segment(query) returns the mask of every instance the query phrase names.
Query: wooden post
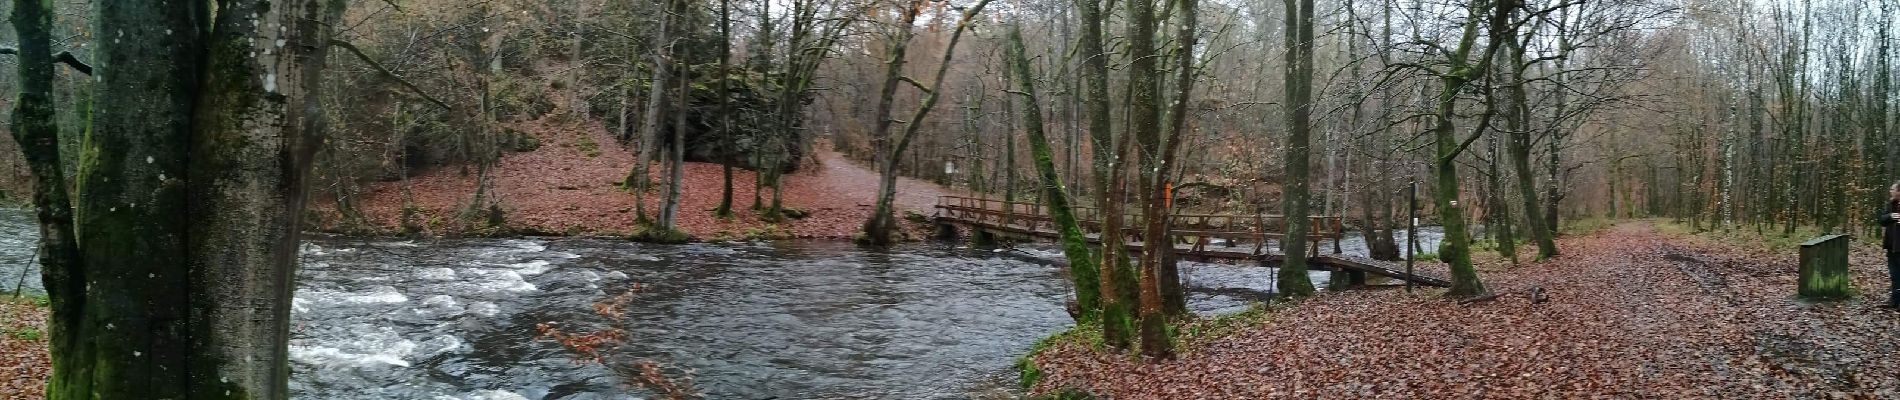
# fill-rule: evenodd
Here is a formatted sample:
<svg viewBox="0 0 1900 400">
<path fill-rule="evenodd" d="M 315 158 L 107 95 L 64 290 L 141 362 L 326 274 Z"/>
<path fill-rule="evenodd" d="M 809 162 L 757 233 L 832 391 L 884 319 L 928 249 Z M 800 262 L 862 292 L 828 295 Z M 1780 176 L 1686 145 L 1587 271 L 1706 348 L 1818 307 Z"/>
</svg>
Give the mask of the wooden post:
<svg viewBox="0 0 1900 400">
<path fill-rule="evenodd" d="M 1016 210 L 1015 204 L 1005 200 L 1001 202 L 1002 207 L 1005 211 L 1000 225 L 1008 226 L 1014 223 L 1014 217 Z"/>
<path fill-rule="evenodd" d="M 1415 250 L 1417 247 L 1416 227 L 1417 215 L 1417 195 L 1418 184 L 1415 180 L 1410 186 L 1408 193 L 1408 216 L 1407 221 L 1408 243 L 1406 253 L 1406 273 L 1408 277 L 1415 276 L 1414 267 Z M 1406 289 L 1409 294 L 1412 291 L 1414 286 L 1413 280 L 1407 278 L 1406 283 Z"/>
<path fill-rule="evenodd" d="M 1800 250 L 1800 263 L 1798 283 L 1798 293 L 1801 297 L 1811 299 L 1837 300 L 1851 297 L 1851 275 L 1848 258 L 1850 235 L 1829 235 L 1815 238 L 1802 244 Z"/>
<path fill-rule="evenodd" d="M 949 241 L 955 241 L 959 236 L 956 228 L 954 224 L 947 222 L 939 221 L 936 225 L 937 227 L 935 236 L 938 240 Z"/>
<path fill-rule="evenodd" d="M 1335 217 L 1331 220 L 1333 221 L 1332 228 L 1329 232 L 1333 239 L 1334 254 L 1343 254 L 1343 245 L 1342 247 L 1344 229 L 1343 220 L 1344 217 Z M 1369 237 L 1369 233 L 1365 233 L 1361 235 Z"/>
<path fill-rule="evenodd" d="M 985 248 L 996 247 L 998 239 L 997 235 L 992 231 L 975 226 L 972 230 L 971 243 L 972 247 Z"/>
</svg>

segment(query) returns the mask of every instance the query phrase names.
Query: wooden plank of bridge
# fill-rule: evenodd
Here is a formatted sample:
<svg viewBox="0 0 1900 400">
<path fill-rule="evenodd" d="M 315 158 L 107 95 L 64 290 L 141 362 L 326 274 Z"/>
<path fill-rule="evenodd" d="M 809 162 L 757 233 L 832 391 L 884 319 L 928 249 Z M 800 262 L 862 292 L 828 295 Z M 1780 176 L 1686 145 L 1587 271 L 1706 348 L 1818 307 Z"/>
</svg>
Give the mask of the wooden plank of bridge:
<svg viewBox="0 0 1900 400">
<path fill-rule="evenodd" d="M 1393 263 L 1375 260 L 1369 258 L 1339 254 L 1332 254 L 1312 257 L 1317 263 L 1367 273 L 1429 286 L 1442 287 L 1450 287 L 1451 282 L 1445 279 L 1416 273 L 1408 274 Z"/>
</svg>

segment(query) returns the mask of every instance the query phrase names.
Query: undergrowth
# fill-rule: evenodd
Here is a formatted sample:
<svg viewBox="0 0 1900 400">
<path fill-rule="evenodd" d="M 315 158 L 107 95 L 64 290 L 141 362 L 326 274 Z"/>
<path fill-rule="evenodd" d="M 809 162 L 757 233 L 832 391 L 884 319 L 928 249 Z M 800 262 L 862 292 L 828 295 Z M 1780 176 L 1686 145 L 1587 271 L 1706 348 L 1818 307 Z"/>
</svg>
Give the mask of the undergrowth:
<svg viewBox="0 0 1900 400">
<path fill-rule="evenodd" d="M 597 158 L 602 154 L 598 143 L 589 135 L 580 135 L 577 141 L 567 145 L 573 148 L 583 156 L 590 158 Z"/>
<path fill-rule="evenodd" d="M 676 228 L 658 226 L 650 224 L 641 224 L 628 235 L 628 240 L 639 242 L 667 244 L 683 244 L 691 241 L 691 236 L 685 232 Z"/>
<path fill-rule="evenodd" d="M 1084 324 L 1075 326 L 1039 340 L 1033 344 L 1025 354 L 1017 359 L 1016 366 L 1020 373 L 1019 377 L 1021 387 L 1027 389 L 1032 387 L 1042 379 L 1043 373 L 1035 363 L 1034 358 L 1041 353 L 1062 343 L 1075 343 L 1086 347 L 1092 350 L 1099 350 L 1103 348 L 1102 332 L 1099 325 L 1091 324 Z"/>
<path fill-rule="evenodd" d="M 1501 243 L 1500 241 L 1493 239 L 1483 239 L 1472 242 L 1471 247 L 1472 251 L 1477 252 L 1491 252 L 1498 251 Z M 1530 241 L 1520 238 L 1512 242 L 1516 245 L 1519 250 L 1531 246 Z"/>
<path fill-rule="evenodd" d="M 45 338 L 45 333 L 41 327 L 25 325 L 12 326 L 19 316 L 10 315 L 10 311 L 33 312 L 23 308 L 8 308 L 0 307 L 0 334 L 13 339 L 35 341 Z M 0 294 L 0 303 L 22 304 L 42 312 L 50 306 L 50 298 L 44 295 L 36 294 L 21 295 L 17 296 L 9 294 Z"/>
<path fill-rule="evenodd" d="M 768 224 L 761 226 L 749 227 L 736 231 L 727 230 L 715 233 L 712 240 L 717 241 L 764 241 L 790 239 L 796 237 L 791 231 L 777 224 Z"/>
<path fill-rule="evenodd" d="M 1821 228 L 1812 226 L 1798 226 L 1790 234 L 1781 226 L 1767 227 L 1758 232 L 1754 225 L 1736 225 L 1715 229 L 1707 227 L 1692 227 L 1686 223 L 1667 219 L 1655 219 L 1650 222 L 1661 233 L 1674 236 L 1692 236 L 1721 242 L 1753 244 L 1757 247 L 1777 251 L 1786 251 L 1790 252 L 1798 250 L 1801 244 L 1824 234 Z M 1868 240 L 1864 238 L 1857 237 L 1852 246 L 1879 246 L 1880 242 L 1877 237 Z"/>
<path fill-rule="evenodd" d="M 1561 224 L 1560 235 L 1566 236 L 1579 235 L 1586 235 L 1593 234 L 1606 229 L 1616 224 L 1615 220 L 1597 217 L 1563 220 Z"/>
<path fill-rule="evenodd" d="M 1175 328 L 1172 338 L 1175 342 L 1175 348 L 1183 352 L 1191 352 L 1199 345 L 1213 342 L 1251 326 L 1263 324 L 1270 320 L 1274 311 L 1296 303 L 1292 302 L 1283 302 L 1270 305 L 1262 302 L 1254 302 L 1241 311 L 1205 318 L 1193 318 L 1180 323 Z"/>
<path fill-rule="evenodd" d="M 1216 341 L 1242 331 L 1246 328 L 1263 324 L 1270 320 L 1277 310 L 1293 305 L 1298 302 L 1263 303 L 1255 302 L 1241 311 L 1210 317 L 1189 316 L 1168 326 L 1169 337 L 1178 352 L 1187 353 L 1202 345 Z M 1045 372 L 1035 363 L 1035 357 L 1044 352 L 1065 344 L 1095 352 L 1110 351 L 1105 345 L 1100 326 L 1096 324 L 1082 324 L 1038 340 L 1027 352 L 1016 361 L 1021 387 L 1025 389 L 1031 389 L 1045 377 Z M 1062 388 L 1050 393 L 1030 398 L 1050 400 L 1095 399 L 1092 394 L 1073 388 Z"/>
</svg>

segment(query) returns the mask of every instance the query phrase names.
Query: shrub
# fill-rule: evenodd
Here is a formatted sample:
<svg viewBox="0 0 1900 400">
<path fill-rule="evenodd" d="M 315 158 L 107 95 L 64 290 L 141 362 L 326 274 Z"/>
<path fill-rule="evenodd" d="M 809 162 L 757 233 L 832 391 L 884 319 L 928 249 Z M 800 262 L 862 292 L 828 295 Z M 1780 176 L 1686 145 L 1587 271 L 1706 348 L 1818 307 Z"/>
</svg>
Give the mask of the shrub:
<svg viewBox="0 0 1900 400">
<path fill-rule="evenodd" d="M 598 143 L 594 141 L 591 135 L 581 135 L 578 142 L 574 143 L 572 146 L 584 156 L 590 158 L 595 158 L 601 156 L 601 151 Z"/>
<path fill-rule="evenodd" d="M 541 141 L 533 136 L 512 127 L 507 127 L 503 129 L 501 140 L 502 145 L 505 149 L 516 152 L 527 152 L 536 150 L 542 145 Z"/>
<path fill-rule="evenodd" d="M 43 334 L 39 329 L 30 327 L 20 327 L 9 330 L 8 335 L 16 339 L 31 341 L 37 341 L 43 339 Z"/>
<path fill-rule="evenodd" d="M 641 224 L 629 235 L 628 240 L 639 242 L 667 244 L 678 244 L 690 242 L 692 237 L 683 231 L 673 228 L 662 227 L 650 224 Z"/>
</svg>

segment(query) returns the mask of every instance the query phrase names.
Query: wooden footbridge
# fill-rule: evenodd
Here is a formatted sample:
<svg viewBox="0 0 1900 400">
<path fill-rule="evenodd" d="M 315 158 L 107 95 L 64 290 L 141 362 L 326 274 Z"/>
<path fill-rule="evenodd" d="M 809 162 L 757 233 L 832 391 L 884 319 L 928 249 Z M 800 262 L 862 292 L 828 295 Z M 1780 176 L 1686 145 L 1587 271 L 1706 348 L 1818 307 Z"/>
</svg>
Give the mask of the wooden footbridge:
<svg viewBox="0 0 1900 400">
<path fill-rule="evenodd" d="M 1256 262 L 1262 264 L 1277 264 L 1284 260 L 1284 254 L 1274 245 L 1284 243 L 1285 217 L 1276 215 L 1242 215 L 1174 214 L 1169 217 L 1170 247 L 1177 258 L 1203 262 Z M 934 220 L 941 229 L 960 227 L 983 233 L 1056 240 L 1060 237 L 1053 219 L 1041 204 L 957 196 L 940 196 Z M 1343 217 L 1335 216 L 1314 216 L 1308 220 L 1309 263 L 1316 267 L 1346 273 L 1359 284 L 1367 274 L 1430 286 L 1448 287 L 1449 281 L 1436 277 L 1406 272 L 1404 267 L 1387 262 L 1340 254 L 1337 250 L 1344 231 Z M 1138 215 L 1123 215 L 1125 228 L 1117 234 L 1104 234 L 1100 209 L 1091 207 L 1072 207 L 1079 225 L 1091 243 L 1101 244 L 1104 237 L 1120 239 L 1130 251 L 1140 252 L 1148 246 L 1142 240 L 1142 226 L 1134 223 Z M 1320 244 L 1330 240 L 1335 250 L 1332 254 L 1320 254 Z"/>
</svg>

